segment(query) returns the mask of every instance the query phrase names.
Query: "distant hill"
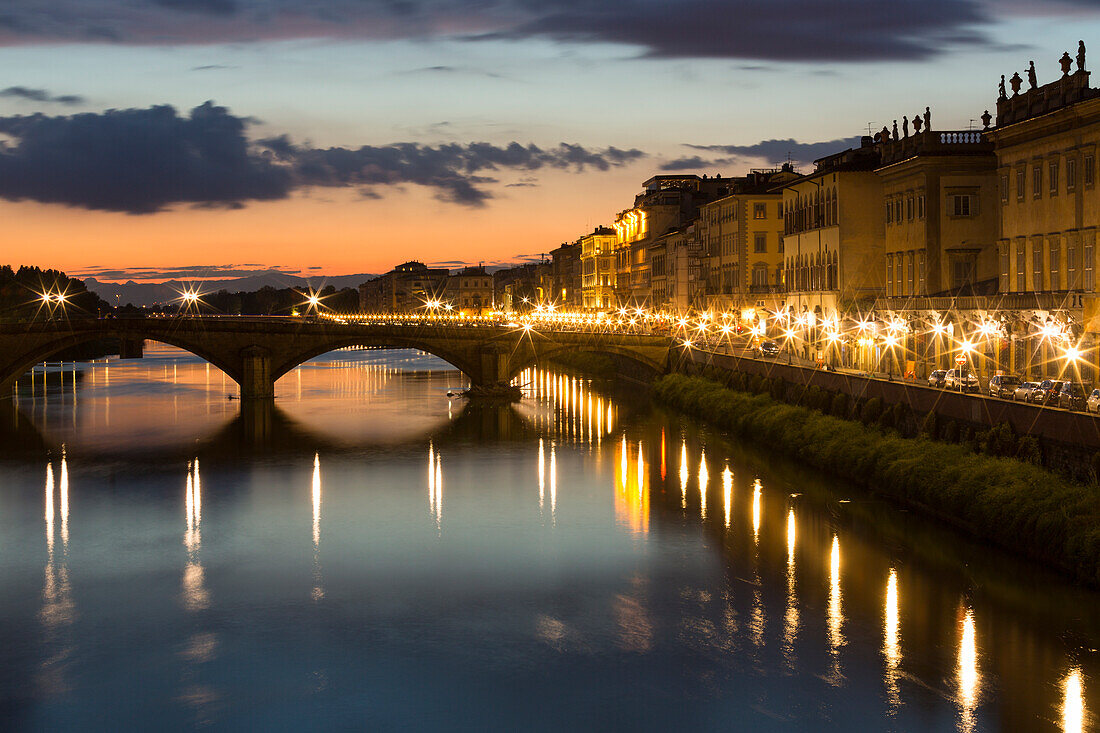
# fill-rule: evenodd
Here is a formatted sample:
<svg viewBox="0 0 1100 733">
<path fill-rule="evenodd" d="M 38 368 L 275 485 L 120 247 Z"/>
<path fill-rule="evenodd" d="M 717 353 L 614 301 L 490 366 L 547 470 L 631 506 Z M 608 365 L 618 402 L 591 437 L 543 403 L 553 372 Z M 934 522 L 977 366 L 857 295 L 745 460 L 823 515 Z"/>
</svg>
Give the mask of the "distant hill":
<svg viewBox="0 0 1100 733">
<path fill-rule="evenodd" d="M 84 279 L 86 287 L 112 305 L 123 305 L 130 303 L 138 306 L 172 302 L 178 300 L 180 292 L 191 286 L 197 286 L 201 292 L 216 292 L 223 289 L 231 292 L 250 292 L 269 286 L 279 289 L 293 287 L 320 289 L 330 285 L 339 290 L 345 288 L 354 288 L 376 276 L 372 274 L 361 274 L 334 276 L 321 276 L 299 277 L 276 271 L 263 274 L 231 279 L 188 282 L 176 280 L 171 280 L 161 283 L 143 283 L 130 280 L 123 283 L 101 282 L 91 277 Z"/>
</svg>

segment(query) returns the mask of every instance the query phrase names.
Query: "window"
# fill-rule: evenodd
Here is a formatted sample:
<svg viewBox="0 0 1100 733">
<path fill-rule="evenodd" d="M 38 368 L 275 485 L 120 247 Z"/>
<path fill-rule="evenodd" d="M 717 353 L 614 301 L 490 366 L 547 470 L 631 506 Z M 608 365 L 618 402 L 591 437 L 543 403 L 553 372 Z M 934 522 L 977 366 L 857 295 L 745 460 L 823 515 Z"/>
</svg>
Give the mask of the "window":
<svg viewBox="0 0 1100 733">
<path fill-rule="evenodd" d="M 1000 194 L 1002 203 L 1008 203 L 1009 199 L 1009 190 L 1008 192 L 1009 179 L 1007 175 L 1002 175 L 1000 178 Z"/>
<path fill-rule="evenodd" d="M 1035 240 L 1032 245 L 1032 290 L 1039 291 L 1043 290 L 1043 254 L 1041 241 Z"/>
<path fill-rule="evenodd" d="M 1084 185 L 1091 188 L 1094 184 L 1094 156 L 1090 154 L 1084 156 L 1083 163 L 1083 169 Z"/>
<path fill-rule="evenodd" d="M 895 202 L 895 221 L 899 223 L 903 220 L 902 203 L 902 199 L 896 199 Z"/>
<path fill-rule="evenodd" d="M 1026 181 L 1026 169 L 1022 167 L 1017 170 L 1017 201 L 1023 201 L 1025 197 Z"/>
<path fill-rule="evenodd" d="M 766 204 L 762 203 L 755 203 L 753 210 L 753 219 L 767 219 L 766 208 Z"/>
<path fill-rule="evenodd" d="M 761 263 L 753 267 L 752 274 L 752 285 L 757 287 L 768 286 L 767 267 Z"/>
<path fill-rule="evenodd" d="M 893 273 L 894 269 L 894 257 L 891 253 L 887 255 L 886 277 L 887 291 L 887 295 L 890 296 L 897 295 L 894 291 Z"/>
<path fill-rule="evenodd" d="M 1059 191 L 1059 161 L 1050 161 L 1048 166 L 1049 180 L 1049 191 L 1052 196 L 1058 195 Z"/>
<path fill-rule="evenodd" d="M 913 252 L 910 252 L 907 256 L 907 286 L 906 295 L 911 296 L 915 295 L 915 257 Z"/>
<path fill-rule="evenodd" d="M 1060 243 L 1056 238 L 1049 240 L 1049 266 L 1050 290 L 1054 291 L 1061 290 L 1060 271 L 1061 249 Z"/>
<path fill-rule="evenodd" d="M 906 216 L 907 220 L 912 221 L 914 218 L 914 201 L 913 197 L 908 197 L 906 200 Z"/>
<path fill-rule="evenodd" d="M 887 201 L 885 205 L 885 219 L 887 225 L 892 224 L 892 216 L 893 206 L 891 201 Z"/>
<path fill-rule="evenodd" d="M 1076 191 L 1077 167 L 1077 163 L 1076 159 L 1067 159 L 1066 164 L 1066 189 L 1067 193 Z"/>
<path fill-rule="evenodd" d="M 951 207 L 952 215 L 956 217 L 969 217 L 972 215 L 971 208 L 971 195 L 951 195 Z"/>
<path fill-rule="evenodd" d="M 754 234 L 754 253 L 766 253 L 767 249 L 767 237 L 766 233 L 759 232 Z"/>
<path fill-rule="evenodd" d="M 924 194 L 920 194 L 917 198 L 917 218 L 921 220 L 925 219 L 925 204 L 926 202 Z"/>
<path fill-rule="evenodd" d="M 1035 165 L 1033 168 L 1033 177 L 1032 186 L 1033 198 L 1038 199 L 1042 196 L 1042 165 Z"/>
<path fill-rule="evenodd" d="M 1007 242 L 999 248 L 999 289 L 1002 293 L 1008 291 L 1009 287 L 1009 252 Z"/>
<path fill-rule="evenodd" d="M 1082 288 L 1087 292 L 1092 292 L 1094 289 L 1094 245 L 1093 241 L 1086 241 L 1082 247 L 1083 263 L 1082 269 L 1083 277 Z"/>
<path fill-rule="evenodd" d="M 1025 248 L 1025 243 L 1022 239 L 1017 241 L 1016 248 L 1016 269 L 1017 281 L 1016 290 L 1022 292 L 1027 290 L 1026 284 L 1025 261 L 1026 263 Z"/>
<path fill-rule="evenodd" d="M 783 236 L 779 238 L 778 249 L 778 253 L 783 255 L 784 251 L 784 241 Z"/>
<path fill-rule="evenodd" d="M 917 253 L 917 289 L 914 295 L 924 295 L 925 291 L 925 251 L 923 249 Z"/>
<path fill-rule="evenodd" d="M 1067 289 L 1076 290 L 1080 288 L 1079 277 L 1079 268 L 1077 260 L 1078 249 L 1077 234 L 1071 234 L 1067 242 L 1067 255 L 1066 259 L 1067 269 Z M 1067 165 L 1067 176 L 1069 172 L 1069 168 Z"/>
</svg>

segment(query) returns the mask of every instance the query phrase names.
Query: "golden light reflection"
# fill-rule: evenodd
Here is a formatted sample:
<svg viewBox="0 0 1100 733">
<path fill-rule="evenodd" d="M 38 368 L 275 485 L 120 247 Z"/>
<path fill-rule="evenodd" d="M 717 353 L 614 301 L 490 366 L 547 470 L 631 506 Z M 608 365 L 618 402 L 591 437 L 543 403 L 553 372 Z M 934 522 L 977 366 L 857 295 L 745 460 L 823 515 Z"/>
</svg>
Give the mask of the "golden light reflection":
<svg viewBox="0 0 1100 733">
<path fill-rule="evenodd" d="M 891 568 L 887 584 L 884 615 L 884 639 L 883 652 L 885 660 L 885 679 L 888 703 L 894 711 L 900 706 L 899 669 L 902 656 L 901 651 L 899 631 L 899 604 L 897 574 L 895 569 Z"/>
<path fill-rule="evenodd" d="M 838 536 L 834 534 L 830 556 L 830 591 L 827 612 L 828 644 L 833 666 L 829 681 L 832 685 L 839 685 L 842 681 L 839 652 L 845 641 L 843 634 L 843 621 L 842 598 L 840 580 L 841 557 Z"/>
<path fill-rule="evenodd" d="M 45 491 L 45 500 L 44 515 L 47 545 L 48 551 L 52 553 L 54 542 L 54 497 L 55 483 L 52 462 L 47 464 L 46 470 Z"/>
<path fill-rule="evenodd" d="M 755 479 L 754 483 L 752 505 L 752 518 L 754 541 L 758 543 L 759 539 L 759 533 L 761 521 L 761 499 L 762 488 L 759 479 Z"/>
<path fill-rule="evenodd" d="M 706 463 L 705 451 L 701 451 L 698 481 L 701 509 L 701 517 L 706 520 L 707 512 L 707 489 L 709 481 L 709 474 Z"/>
<path fill-rule="evenodd" d="M 687 463 L 687 456 L 686 441 L 682 441 L 680 461 L 679 476 L 681 484 L 682 502 L 682 509 L 686 509 L 686 503 L 687 489 L 689 474 Z"/>
<path fill-rule="evenodd" d="M 204 584 L 204 570 L 199 558 L 199 553 L 201 546 L 201 481 L 198 471 L 198 459 L 188 463 L 188 471 L 185 483 L 185 496 L 186 528 L 184 536 L 184 545 L 187 551 L 187 563 L 185 567 L 182 582 L 182 601 L 185 608 L 190 611 L 203 610 L 209 606 L 209 594 Z"/>
<path fill-rule="evenodd" d="M 321 479 L 320 472 L 319 453 L 315 453 L 311 485 L 312 513 L 312 538 L 315 552 L 319 549 L 320 533 L 321 491 Z"/>
<path fill-rule="evenodd" d="M 545 466 L 544 441 L 540 437 L 538 449 L 538 478 L 539 500 L 539 508 L 541 513 L 544 507 L 545 493 Z"/>
<path fill-rule="evenodd" d="M 312 513 L 313 568 L 314 585 L 312 591 L 312 598 L 316 601 L 324 598 L 324 587 L 319 555 L 321 511 L 322 505 L 322 488 L 319 457 L 319 453 L 315 453 L 311 485 Z"/>
<path fill-rule="evenodd" d="M 962 621 L 957 673 L 958 685 L 958 695 L 957 700 L 960 707 L 959 729 L 965 733 L 975 730 L 974 711 L 978 701 L 980 678 L 973 611 L 967 607 Z"/>
<path fill-rule="evenodd" d="M 1063 680 L 1062 733 L 1083 733 L 1086 729 L 1086 715 L 1083 692 L 1082 673 L 1081 668 L 1072 668 Z"/>
<path fill-rule="evenodd" d="M 648 534 L 650 505 L 648 477 L 646 470 L 642 445 L 638 444 L 636 461 L 629 461 L 628 456 L 630 451 L 624 436 L 620 449 L 620 458 L 618 462 L 620 475 L 615 483 L 614 507 L 617 522 L 629 528 L 633 534 Z M 631 470 L 635 472 L 633 476 L 629 475 Z"/>
<path fill-rule="evenodd" d="M 69 483 L 67 461 L 65 447 L 62 445 L 59 486 L 60 522 L 61 537 L 63 548 L 67 549 L 69 537 L 68 527 L 69 505 Z"/>
<path fill-rule="evenodd" d="M 783 649 L 788 667 L 793 669 L 795 662 L 795 653 L 800 617 L 799 613 L 795 572 L 796 523 L 793 507 L 788 512 L 786 536 L 787 542 L 787 603 L 784 621 Z"/>
<path fill-rule="evenodd" d="M 660 472 L 662 482 L 664 482 L 666 477 L 666 440 L 664 428 L 662 426 L 661 435 L 661 444 L 660 453 L 661 457 Z"/>
<path fill-rule="evenodd" d="M 625 489 L 627 484 L 629 468 L 628 469 L 627 446 L 625 432 L 622 436 L 620 450 L 620 481 L 621 487 Z"/>
<path fill-rule="evenodd" d="M 435 518 L 437 527 L 437 531 L 441 532 L 442 509 L 443 493 L 443 483 L 441 463 L 441 455 L 436 454 L 435 478 L 434 480 L 435 490 Z"/>
<path fill-rule="evenodd" d="M 552 520 L 556 520 L 556 489 L 557 485 L 556 474 L 556 446 L 552 440 L 551 447 L 549 474 L 549 486 L 551 513 Z"/>
<path fill-rule="evenodd" d="M 430 514 L 434 515 L 435 487 L 435 456 L 433 443 L 429 440 L 429 457 L 427 475 L 428 481 L 429 503 L 429 508 Z M 541 469 L 541 452 L 540 454 L 540 471 Z"/>
<path fill-rule="evenodd" d="M 724 513 L 725 527 L 728 529 L 731 523 L 732 498 L 733 478 L 732 473 L 727 465 L 724 469 L 722 475 L 724 506 Z"/>
</svg>

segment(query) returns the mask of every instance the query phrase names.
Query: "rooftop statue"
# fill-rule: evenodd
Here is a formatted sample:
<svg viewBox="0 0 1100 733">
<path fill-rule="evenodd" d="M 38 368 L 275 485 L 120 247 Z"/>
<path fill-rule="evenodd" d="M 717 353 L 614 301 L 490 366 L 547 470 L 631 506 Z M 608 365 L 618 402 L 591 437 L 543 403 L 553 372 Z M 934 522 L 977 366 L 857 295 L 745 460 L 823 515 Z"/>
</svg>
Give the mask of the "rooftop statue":
<svg viewBox="0 0 1100 733">
<path fill-rule="evenodd" d="M 1068 76 L 1073 65 L 1073 61 L 1067 50 L 1059 60 L 1062 70 L 1064 76 Z"/>
<path fill-rule="evenodd" d="M 903 116 L 902 124 L 902 128 L 904 137 L 908 138 L 909 134 L 909 122 L 907 117 Z"/>
<path fill-rule="evenodd" d="M 1019 94 L 1023 81 L 1018 72 L 1015 72 L 1010 80 L 1010 84 L 1013 91 L 1013 96 L 1017 96 Z"/>
<path fill-rule="evenodd" d="M 923 122 L 919 113 L 913 117 L 913 122 L 916 134 L 920 134 L 922 127 Z"/>
<path fill-rule="evenodd" d="M 1077 64 L 1077 70 L 1081 72 L 1085 71 L 1086 53 L 1086 47 L 1084 42 L 1082 39 L 1079 43 L 1076 60 Z"/>
<path fill-rule="evenodd" d="M 999 94 L 998 101 L 1007 99 L 1005 75 L 1002 73 L 1000 80 L 998 90 L 999 88 Z"/>
<path fill-rule="evenodd" d="M 1034 89 L 1038 87 L 1035 65 L 1034 61 L 1032 60 L 1029 65 L 1028 73 L 1028 80 L 1030 88 Z"/>
<path fill-rule="evenodd" d="M 993 118 L 989 111 L 990 110 L 986 110 L 981 117 L 983 124 L 983 129 L 989 130 Z"/>
<path fill-rule="evenodd" d="M 899 139 L 899 133 L 897 120 L 894 120 L 893 124 L 892 133 L 892 137 L 895 141 Z"/>
<path fill-rule="evenodd" d="M 930 108 L 926 106 L 924 114 L 924 125 L 926 132 L 931 130 L 931 117 Z"/>
</svg>

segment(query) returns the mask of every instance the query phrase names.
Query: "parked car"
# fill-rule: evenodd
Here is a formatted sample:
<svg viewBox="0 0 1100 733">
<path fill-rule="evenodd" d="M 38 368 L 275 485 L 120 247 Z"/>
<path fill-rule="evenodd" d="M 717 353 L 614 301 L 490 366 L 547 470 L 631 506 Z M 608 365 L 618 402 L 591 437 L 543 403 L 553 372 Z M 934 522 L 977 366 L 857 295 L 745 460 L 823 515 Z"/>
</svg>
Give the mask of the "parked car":
<svg viewBox="0 0 1100 733">
<path fill-rule="evenodd" d="M 1085 411 L 1100 414 L 1100 389 L 1093 389 L 1086 401 Z"/>
<path fill-rule="evenodd" d="M 1020 378 L 1012 375 L 995 375 L 990 380 L 988 386 L 988 393 L 990 397 L 1008 398 L 1011 399 L 1021 382 Z"/>
<path fill-rule="evenodd" d="M 928 386 L 933 387 L 942 388 L 944 385 L 944 381 L 948 370 L 934 370 L 930 373 L 927 380 Z"/>
<path fill-rule="evenodd" d="M 1019 384 L 1013 393 L 1011 399 L 1014 401 L 1030 402 L 1030 395 L 1038 386 L 1037 382 L 1026 381 Z"/>
<path fill-rule="evenodd" d="M 1086 406 L 1087 391 L 1084 385 L 1067 381 L 1062 383 L 1057 393 L 1056 399 L 1051 402 L 1060 407 L 1071 410 L 1084 410 Z"/>
<path fill-rule="evenodd" d="M 1060 380 L 1044 380 L 1030 393 L 1028 401 L 1034 404 L 1045 405 L 1057 404 L 1057 393 L 1062 383 Z"/>
<path fill-rule="evenodd" d="M 761 356 L 775 357 L 779 355 L 781 348 L 775 341 L 764 341 L 758 346 L 758 351 Z"/>
<path fill-rule="evenodd" d="M 968 371 L 964 378 L 958 369 L 951 369 L 947 371 L 944 381 L 944 388 L 951 390 L 970 393 L 980 393 L 980 384 L 978 379 L 973 373 Z"/>
</svg>

